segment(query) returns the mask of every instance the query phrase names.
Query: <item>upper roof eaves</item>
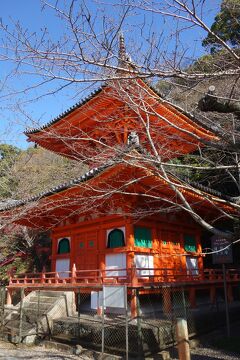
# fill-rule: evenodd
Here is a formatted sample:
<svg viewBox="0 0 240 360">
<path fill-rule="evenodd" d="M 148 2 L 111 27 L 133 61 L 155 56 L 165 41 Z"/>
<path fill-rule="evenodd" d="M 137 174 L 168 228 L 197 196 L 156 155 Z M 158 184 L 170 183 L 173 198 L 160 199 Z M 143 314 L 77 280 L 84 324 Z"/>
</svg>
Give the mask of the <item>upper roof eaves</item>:
<svg viewBox="0 0 240 360">
<path fill-rule="evenodd" d="M 192 112 L 187 111 L 177 104 L 168 100 L 164 99 L 164 97 L 159 91 L 156 87 L 147 83 L 147 84 L 152 91 L 161 98 L 162 102 L 173 107 L 174 108 L 180 113 L 184 115 L 190 119 L 198 125 L 213 133 L 217 135 L 222 134 L 221 128 L 216 124 L 210 124 L 205 121 L 198 119 L 198 118 L 195 113 L 194 115 Z"/>
<path fill-rule="evenodd" d="M 28 203 L 38 201 L 43 198 L 50 196 L 68 189 L 73 187 L 81 183 L 83 183 L 98 175 L 100 173 L 113 165 L 113 161 L 110 161 L 96 168 L 94 168 L 85 173 L 81 176 L 52 188 L 38 194 L 22 200 L 15 200 L 12 202 L 1 202 L 0 205 L 0 212 L 2 211 L 6 211 L 28 204 Z"/>
<path fill-rule="evenodd" d="M 51 126 L 70 114 L 85 104 L 101 92 L 106 85 L 104 84 L 94 91 L 90 93 L 87 97 L 84 98 L 68 109 L 64 112 L 45 124 L 40 127 L 26 129 L 24 132 L 25 135 L 28 135 L 39 132 Z"/>
<path fill-rule="evenodd" d="M 132 145 L 134 146 L 127 146 L 123 151 L 122 155 L 119 155 L 108 161 L 102 165 L 94 168 L 88 171 L 81 176 L 59 185 L 48 190 L 23 200 L 9 200 L 5 202 L 0 202 L 0 212 L 9 210 L 20 207 L 32 202 L 38 201 L 43 198 L 48 197 L 57 193 L 64 191 L 82 183 L 86 182 L 100 174 L 111 167 L 123 161 L 123 156 L 128 154 L 134 149 L 140 154 L 142 151 L 141 147 Z M 220 192 L 208 187 L 202 185 L 196 182 L 190 181 L 187 179 L 181 179 L 186 183 L 194 188 L 199 190 L 207 194 L 212 195 L 225 200 L 229 202 L 236 203 L 236 198 L 226 195 Z"/>
<path fill-rule="evenodd" d="M 26 129 L 24 132 L 25 135 L 28 136 L 32 134 L 40 132 L 50 127 L 58 122 L 91 100 L 103 90 L 108 85 L 105 83 L 99 87 L 99 88 L 92 92 L 86 97 L 78 102 L 74 105 L 47 123 L 39 127 Z M 143 82 L 161 99 L 162 103 L 172 107 L 176 109 L 180 113 L 184 115 L 190 119 L 197 124 L 209 131 L 217 135 L 219 135 L 221 131 L 219 127 L 215 125 L 210 125 L 200 120 L 192 113 L 185 110 L 176 104 L 169 101 L 165 99 L 159 91 L 152 85 L 142 79 Z"/>
</svg>

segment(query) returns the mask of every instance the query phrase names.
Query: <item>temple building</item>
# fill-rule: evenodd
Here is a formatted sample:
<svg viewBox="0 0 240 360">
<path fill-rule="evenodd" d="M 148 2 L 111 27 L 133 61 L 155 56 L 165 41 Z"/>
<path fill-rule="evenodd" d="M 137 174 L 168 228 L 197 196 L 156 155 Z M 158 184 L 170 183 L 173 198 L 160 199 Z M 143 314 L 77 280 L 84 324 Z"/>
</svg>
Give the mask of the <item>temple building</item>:
<svg viewBox="0 0 240 360">
<path fill-rule="evenodd" d="M 119 60 L 122 70 L 88 97 L 42 127 L 29 130 L 25 133 L 29 141 L 67 158 L 78 160 L 89 166 L 89 171 L 78 178 L 28 199 L 19 201 L 3 209 L 1 213 L 3 218 L 12 218 L 17 223 L 25 226 L 50 230 L 52 243 L 51 262 L 51 273 L 43 273 L 32 278 L 27 275 L 10 278 L 9 291 L 17 287 L 27 285 L 33 288 L 40 287 L 63 287 L 73 289 L 77 286 L 94 286 L 100 284 L 126 285 L 130 288 L 171 283 L 188 284 L 191 303 L 194 307 L 196 288 L 211 288 L 211 296 L 213 301 L 216 288 L 213 284 L 214 270 L 204 268 L 201 238 L 203 227 L 218 217 L 222 219 L 235 212 L 234 206 L 228 200 L 210 189 L 198 188 L 179 178 L 170 166 L 174 161 L 210 143 L 216 143 L 219 139 L 214 132 L 201 126 L 193 117 L 165 100 L 144 80 L 135 76 L 133 67 L 132 74 L 124 71 L 124 66 L 129 66 L 122 38 L 120 42 Z M 134 314 L 134 298 L 132 308 Z"/>
</svg>

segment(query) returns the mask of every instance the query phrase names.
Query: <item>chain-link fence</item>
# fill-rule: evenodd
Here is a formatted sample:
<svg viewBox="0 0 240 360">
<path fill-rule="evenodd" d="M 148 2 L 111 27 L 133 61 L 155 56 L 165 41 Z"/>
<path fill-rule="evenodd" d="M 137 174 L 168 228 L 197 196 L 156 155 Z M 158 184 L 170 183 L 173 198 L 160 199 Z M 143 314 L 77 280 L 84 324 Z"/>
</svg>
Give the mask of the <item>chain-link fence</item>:
<svg viewBox="0 0 240 360">
<path fill-rule="evenodd" d="M 7 293 L 5 288 L 0 288 L 0 338 L 14 342 L 35 343 L 44 339 L 50 339 L 75 345 L 79 344 L 85 348 L 90 348 L 100 353 L 122 354 L 127 360 L 130 356 L 140 358 L 173 346 L 176 342 L 175 331 L 176 318 L 187 318 L 189 334 L 193 335 L 224 323 L 224 314 L 225 308 L 221 289 L 217 289 L 214 304 L 210 302 L 209 293 L 205 288 L 196 291 L 194 308 L 192 301 L 190 288 L 186 286 L 179 287 L 169 286 L 130 288 L 125 286 L 90 286 L 75 288 L 71 291 L 61 290 L 34 290 L 27 287 L 22 287 L 12 292 L 12 305 L 6 305 L 6 297 Z M 230 306 L 230 317 L 236 319 L 239 313 L 240 301 L 238 288 L 233 294 L 232 302 Z"/>
</svg>

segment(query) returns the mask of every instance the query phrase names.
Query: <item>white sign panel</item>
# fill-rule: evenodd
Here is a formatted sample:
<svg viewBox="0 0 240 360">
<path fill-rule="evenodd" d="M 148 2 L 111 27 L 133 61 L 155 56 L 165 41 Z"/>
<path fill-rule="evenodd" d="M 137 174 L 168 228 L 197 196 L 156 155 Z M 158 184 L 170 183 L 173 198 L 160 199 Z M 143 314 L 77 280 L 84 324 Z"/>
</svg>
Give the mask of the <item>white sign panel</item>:
<svg viewBox="0 0 240 360">
<path fill-rule="evenodd" d="M 125 302 L 125 294 L 126 288 L 123 286 L 104 286 L 103 289 L 103 293 L 104 305 L 105 307 L 120 308 L 124 308 L 126 307 Z"/>
<path fill-rule="evenodd" d="M 151 255 L 146 255 L 139 254 L 135 255 L 135 262 L 137 270 L 137 275 L 140 276 L 149 276 L 154 275 L 154 265 L 153 256 Z"/>
<path fill-rule="evenodd" d="M 195 276 L 199 275 L 198 263 L 198 259 L 196 258 L 187 256 L 186 259 L 186 263 L 188 276 L 189 275 Z"/>
<path fill-rule="evenodd" d="M 101 291 L 95 292 L 97 291 L 91 291 L 91 309 L 96 309 L 102 306 L 103 298 L 103 292 Z"/>
<path fill-rule="evenodd" d="M 71 275 L 69 273 L 70 267 L 70 259 L 57 259 L 56 262 L 56 271 L 59 275 L 60 278 L 67 278 Z"/>
<path fill-rule="evenodd" d="M 106 276 L 109 277 L 126 276 L 126 270 L 117 270 L 120 269 L 126 269 L 126 255 L 125 253 L 121 253 L 119 254 L 107 254 L 105 259 L 106 267 Z"/>
</svg>

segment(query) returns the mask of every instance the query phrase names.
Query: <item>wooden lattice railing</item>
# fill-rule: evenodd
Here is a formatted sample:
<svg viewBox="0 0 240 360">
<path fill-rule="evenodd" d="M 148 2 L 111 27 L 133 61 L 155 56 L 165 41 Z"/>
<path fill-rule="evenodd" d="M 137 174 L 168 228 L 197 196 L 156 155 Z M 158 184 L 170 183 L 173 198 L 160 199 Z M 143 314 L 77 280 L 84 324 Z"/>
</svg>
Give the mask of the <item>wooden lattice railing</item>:
<svg viewBox="0 0 240 360">
<path fill-rule="evenodd" d="M 10 276 L 9 283 L 9 287 L 29 286 L 34 287 L 63 286 L 66 287 L 93 285 L 112 284 L 122 284 L 130 286 L 140 286 L 148 284 L 173 283 L 202 283 L 223 282 L 223 273 L 221 269 L 204 269 L 203 271 L 193 270 L 191 272 L 186 270 L 165 268 L 145 269 L 146 268 L 117 269 L 99 270 L 101 269 L 79 270 L 78 271 L 74 265 L 71 271 L 52 272 L 28 273 Z M 227 281 L 235 282 L 240 280 L 240 269 L 226 269 L 226 277 Z"/>
</svg>

